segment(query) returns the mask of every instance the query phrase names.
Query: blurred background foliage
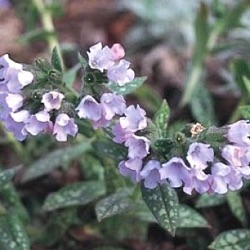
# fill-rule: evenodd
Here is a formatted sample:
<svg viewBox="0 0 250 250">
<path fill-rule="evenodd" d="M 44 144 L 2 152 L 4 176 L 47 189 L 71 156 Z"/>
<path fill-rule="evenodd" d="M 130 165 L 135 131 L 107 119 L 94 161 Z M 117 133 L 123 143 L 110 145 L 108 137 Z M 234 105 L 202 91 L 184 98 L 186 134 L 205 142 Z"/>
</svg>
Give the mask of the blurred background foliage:
<svg viewBox="0 0 250 250">
<path fill-rule="evenodd" d="M 50 59 L 53 46 L 59 45 L 64 64 L 64 79 L 68 86 L 72 86 L 76 91 L 80 89 L 82 74 L 78 60 L 78 51 L 86 58 L 86 50 L 92 45 L 99 41 L 109 45 L 118 42 L 123 44 L 137 76 L 147 76 L 146 83 L 127 96 L 128 103 L 138 103 L 147 110 L 148 116 L 152 118 L 161 106 L 162 99 L 166 99 L 170 107 L 170 131 L 179 131 L 186 123 L 199 122 L 205 126 L 221 126 L 244 117 L 249 120 L 250 90 L 250 69 L 249 65 L 250 49 L 249 37 L 250 17 L 249 0 L 234 1 L 230 0 L 156 0 L 137 0 L 133 1 L 119 0 L 46 0 L 6 1 L 0 0 L 0 54 L 9 53 L 14 60 L 31 64 L 38 56 Z M 181 205 L 180 219 L 175 238 L 164 229 L 164 225 L 159 226 L 141 199 L 139 190 L 117 172 L 117 163 L 124 158 L 124 148 L 116 145 L 99 130 L 94 137 L 103 139 L 97 143 L 92 143 L 94 132 L 86 121 L 81 126 L 83 135 L 66 143 L 58 143 L 52 138 L 46 135 L 28 139 L 23 143 L 19 143 L 1 127 L 0 149 L 2 170 L 0 177 L 0 249 L 32 249 L 36 250 L 51 249 L 90 249 L 103 250 L 140 249 L 195 249 L 225 249 L 235 249 L 233 245 L 238 244 L 238 249 L 250 249 L 249 215 L 250 211 L 249 186 L 247 182 L 241 192 L 236 192 L 225 195 L 198 195 L 186 196 L 180 190 L 178 194 Z"/>
</svg>

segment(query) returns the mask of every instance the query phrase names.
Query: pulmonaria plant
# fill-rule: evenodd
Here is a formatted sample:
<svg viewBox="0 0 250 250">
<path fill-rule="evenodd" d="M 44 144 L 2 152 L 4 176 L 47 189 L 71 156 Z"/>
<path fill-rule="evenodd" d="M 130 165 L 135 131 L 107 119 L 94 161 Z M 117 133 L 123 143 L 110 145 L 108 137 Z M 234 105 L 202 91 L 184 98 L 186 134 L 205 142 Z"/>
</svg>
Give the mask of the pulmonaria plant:
<svg viewBox="0 0 250 250">
<path fill-rule="evenodd" d="M 129 87 L 135 78 L 135 73 L 130 67 L 130 63 L 124 59 L 125 51 L 119 43 L 109 47 L 98 43 L 89 49 L 87 65 L 82 66 L 84 71 L 84 83 L 79 97 L 73 96 L 62 80 L 62 73 L 51 64 L 42 60 L 37 60 L 33 66 L 26 67 L 11 60 L 8 55 L 0 56 L 0 118 L 7 130 L 13 133 L 17 140 L 23 141 L 29 134 L 34 136 L 44 133 L 48 133 L 55 136 L 57 141 L 67 141 L 68 136 L 76 137 L 78 130 L 77 120 L 82 119 L 90 121 L 94 129 L 105 128 L 115 143 L 123 145 L 127 151 L 127 157 L 120 162 L 118 167 L 121 174 L 129 178 L 136 183 L 141 181 L 146 189 L 154 189 L 161 185 L 167 184 L 174 188 L 182 188 L 184 192 L 190 195 L 194 191 L 201 193 L 216 193 L 223 194 L 231 190 L 237 190 L 243 187 L 243 179 L 250 179 L 250 123 L 243 120 L 222 128 L 204 128 L 199 125 L 193 126 L 188 132 L 178 133 L 173 138 L 169 135 L 166 127 L 167 115 L 161 122 L 161 132 L 153 133 L 154 128 L 159 130 L 159 121 L 147 119 L 145 110 L 138 105 L 127 105 L 126 101 L 122 95 L 110 87 L 110 83 L 116 84 L 116 90 Z M 219 137 L 219 145 L 209 139 L 211 135 Z"/>
</svg>

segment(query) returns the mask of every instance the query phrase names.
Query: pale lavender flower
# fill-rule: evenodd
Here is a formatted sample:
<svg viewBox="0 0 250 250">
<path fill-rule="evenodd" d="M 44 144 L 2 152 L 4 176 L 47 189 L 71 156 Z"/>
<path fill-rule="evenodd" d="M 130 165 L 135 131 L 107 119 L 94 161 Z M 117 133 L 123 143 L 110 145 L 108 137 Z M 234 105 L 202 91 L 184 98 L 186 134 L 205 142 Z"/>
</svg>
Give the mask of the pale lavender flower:
<svg viewBox="0 0 250 250">
<path fill-rule="evenodd" d="M 8 117 L 11 111 L 12 111 L 8 104 L 7 105 L 6 98 L 8 94 L 5 92 L 0 92 L 0 119 L 1 121 L 5 121 Z"/>
<path fill-rule="evenodd" d="M 61 104 L 63 99 L 65 96 L 63 94 L 56 91 L 52 91 L 48 93 L 45 93 L 42 97 L 42 101 L 41 101 L 44 105 L 46 110 L 49 111 L 54 110 L 52 109 L 59 110 L 61 108 Z"/>
<path fill-rule="evenodd" d="M 123 96 L 122 95 L 118 95 L 111 93 L 104 93 L 101 97 L 100 102 L 102 106 L 103 112 L 103 114 L 106 120 L 110 120 L 117 114 L 122 115 L 124 112 L 126 108 L 126 102 Z"/>
<path fill-rule="evenodd" d="M 30 134 L 35 135 L 39 134 L 39 133 L 48 131 L 52 126 L 52 122 L 50 120 L 50 116 L 48 112 L 44 110 L 39 112 L 34 115 L 31 115 L 29 119 L 28 119 L 26 123 L 25 128 Z"/>
<path fill-rule="evenodd" d="M 81 101 L 76 110 L 78 110 L 78 116 L 81 118 L 90 119 L 88 120 L 96 121 L 100 120 L 102 116 L 102 109 L 101 104 L 98 103 L 92 96 L 88 95 L 86 95 Z"/>
<path fill-rule="evenodd" d="M 26 110 L 21 110 L 21 111 L 13 113 L 10 113 L 4 124 L 5 127 L 8 131 L 12 132 L 14 136 L 17 140 L 21 141 L 25 139 L 27 135 L 27 131 L 24 128 L 26 123 L 30 116 L 30 113 Z"/>
<path fill-rule="evenodd" d="M 189 162 L 190 166 L 193 168 L 201 169 L 205 169 L 207 166 L 207 162 L 212 162 L 214 158 L 214 152 L 212 148 L 211 148 L 209 144 L 199 143 L 195 142 L 190 145 L 187 153 L 187 157 L 186 157 Z"/>
<path fill-rule="evenodd" d="M 58 115 L 55 121 L 53 132 L 56 136 L 56 139 L 59 141 L 67 141 L 67 136 L 70 135 L 74 137 L 75 137 L 78 131 L 78 128 L 76 124 L 74 123 L 74 119 L 69 117 L 67 114 L 63 113 L 62 113 Z"/>
<path fill-rule="evenodd" d="M 178 157 L 173 157 L 172 159 L 162 165 L 162 168 L 158 171 L 160 172 L 161 180 L 167 180 L 169 181 L 171 186 L 174 187 L 181 187 L 183 183 L 189 181 L 190 177 L 189 173 L 189 169 L 182 159 Z"/>
<path fill-rule="evenodd" d="M 121 126 L 120 121 L 118 121 L 112 129 L 112 134 L 114 135 L 113 140 L 114 142 L 118 143 L 122 143 L 124 142 L 134 134 L 134 133 L 127 129 L 123 129 Z"/>
<path fill-rule="evenodd" d="M 227 132 L 227 139 L 230 141 L 228 142 L 232 142 L 238 145 L 239 146 L 250 146 L 250 124 L 249 122 L 244 120 L 241 120 L 228 126 L 229 128 Z"/>
<path fill-rule="evenodd" d="M 0 90 L 3 91 L 7 91 L 13 93 L 17 93 L 25 86 L 31 83 L 32 82 L 34 77 L 32 73 L 28 71 L 24 71 L 22 65 L 11 60 L 7 54 L 0 58 L 0 66 L 3 68 L 0 68 Z"/>
<path fill-rule="evenodd" d="M 91 68 L 100 70 L 102 72 L 113 66 L 115 63 L 115 61 L 113 59 L 113 53 L 111 49 L 106 46 L 103 49 L 102 47 L 102 43 L 98 43 L 89 48 L 90 52 L 87 52 L 89 60 L 89 65 Z"/>
<path fill-rule="evenodd" d="M 144 167 L 142 171 L 140 173 L 141 176 L 144 181 L 144 185 L 146 188 L 153 189 L 157 187 L 157 185 L 162 183 L 161 178 L 161 176 L 159 170 L 161 167 L 161 165 L 159 161 L 155 160 L 150 160 Z"/>
<path fill-rule="evenodd" d="M 212 174 L 211 190 L 215 192 L 216 193 L 222 194 L 227 193 L 228 189 L 233 191 L 238 190 L 243 186 L 242 176 L 238 173 L 232 167 L 227 165 L 220 162 L 217 163 L 212 166 L 211 172 Z"/>
<path fill-rule="evenodd" d="M 124 176 L 130 177 L 133 182 L 139 182 L 141 179 L 140 173 L 142 166 L 143 163 L 141 159 L 139 158 L 135 158 L 133 159 L 128 159 L 127 161 L 123 161 L 119 163 L 119 167 L 120 173 Z"/>
<path fill-rule="evenodd" d="M 0 0 L 0 8 L 7 8 L 11 5 L 10 4 L 8 0 Z"/>
<path fill-rule="evenodd" d="M 14 94 L 8 93 L 6 97 L 6 102 L 8 106 L 11 110 L 13 112 L 17 111 L 17 110 L 23 106 L 23 96 L 19 94 Z"/>
<path fill-rule="evenodd" d="M 134 79 L 135 75 L 134 71 L 133 70 L 129 68 L 130 64 L 129 62 L 123 59 L 118 62 L 118 63 L 107 69 L 107 76 L 109 80 L 113 82 L 117 82 L 119 86 L 123 86 L 127 83 L 132 81 Z"/>
<path fill-rule="evenodd" d="M 124 113 L 125 115 L 125 117 L 121 117 L 120 120 L 120 124 L 123 129 L 126 129 L 132 132 L 136 132 L 136 131 L 144 129 L 147 125 L 146 113 L 138 104 L 136 108 L 132 105 L 126 109 Z"/>
<path fill-rule="evenodd" d="M 125 51 L 121 44 L 117 43 L 115 43 L 111 48 L 111 49 L 113 56 L 113 60 L 116 61 L 122 59 L 125 55 Z"/>
<path fill-rule="evenodd" d="M 139 158 L 143 159 L 145 157 L 149 154 L 149 146 L 150 142 L 147 138 L 143 136 L 138 136 L 134 135 L 132 136 L 126 140 L 125 145 L 127 148 L 128 146 L 128 157 L 131 158 Z"/>
</svg>

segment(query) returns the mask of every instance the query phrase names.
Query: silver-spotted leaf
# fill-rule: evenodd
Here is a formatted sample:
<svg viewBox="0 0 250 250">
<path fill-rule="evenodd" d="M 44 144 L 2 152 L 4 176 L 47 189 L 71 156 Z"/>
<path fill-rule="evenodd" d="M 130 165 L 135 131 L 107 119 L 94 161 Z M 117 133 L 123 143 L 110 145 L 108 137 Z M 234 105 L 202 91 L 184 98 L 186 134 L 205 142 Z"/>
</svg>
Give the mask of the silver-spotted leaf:
<svg viewBox="0 0 250 250">
<path fill-rule="evenodd" d="M 0 189 L 7 183 L 12 179 L 15 174 L 20 168 L 20 166 L 17 167 L 5 170 L 1 172 L 0 173 Z"/>
<path fill-rule="evenodd" d="M 107 86 L 113 93 L 118 94 L 124 95 L 132 93 L 134 91 L 144 83 L 146 79 L 146 77 L 137 77 L 132 81 L 127 83 L 123 86 L 119 86 L 117 83 L 113 82 L 109 82 Z"/>
<path fill-rule="evenodd" d="M 148 189 L 144 187 L 144 185 L 141 186 L 141 190 L 143 199 L 149 208 L 152 213 L 155 217 L 159 224 L 173 235 L 174 235 L 178 224 L 179 213 L 178 202 L 178 198 L 176 193 L 174 189 L 170 187 L 166 182 L 165 184 L 159 185 L 154 189 Z"/>
<path fill-rule="evenodd" d="M 186 205 L 179 205 L 179 222 L 178 227 L 183 228 L 190 228 L 205 227 L 209 227 L 209 225 L 205 219 L 196 211 L 190 207 Z"/>
<path fill-rule="evenodd" d="M 250 250 L 250 230 L 244 229 L 239 229 L 237 230 L 232 230 L 224 232 L 217 236 L 214 241 L 210 244 L 209 248 L 215 250 Z"/>
<path fill-rule="evenodd" d="M 68 185 L 64 187 L 58 191 L 49 195 L 46 199 L 43 206 L 43 210 L 46 211 L 51 211 L 60 208 L 64 208 L 72 206 L 83 205 L 87 204 L 95 200 L 101 196 L 105 194 L 105 186 L 103 182 L 101 181 L 90 181 L 86 182 L 81 182 Z"/>
<path fill-rule="evenodd" d="M 121 214 L 133 209 L 135 205 L 133 201 L 131 200 L 130 195 L 131 194 L 130 190 L 126 189 L 122 189 L 101 200 L 96 204 L 95 209 L 98 221 L 100 221 L 106 218 L 119 214 Z"/>
<path fill-rule="evenodd" d="M 170 110 L 166 100 L 163 100 L 163 101 L 160 108 L 156 114 L 154 120 L 156 126 L 158 131 L 158 134 L 159 138 L 165 138 L 167 133 L 167 131 L 168 119 L 170 114 Z"/>
<path fill-rule="evenodd" d="M 225 195 L 217 194 L 202 194 L 198 199 L 196 202 L 196 207 L 199 208 L 203 208 L 217 206 L 222 204 L 226 202 L 226 198 Z"/>
<path fill-rule="evenodd" d="M 246 213 L 240 194 L 237 192 L 228 192 L 226 198 L 227 196 L 227 201 L 231 211 L 237 219 L 241 222 L 243 226 L 246 226 L 247 222 Z"/>
<path fill-rule="evenodd" d="M 45 157 L 38 160 L 29 166 L 23 177 L 22 182 L 25 182 L 47 174 L 61 165 L 63 165 L 67 164 L 72 160 L 78 157 L 91 148 L 90 143 L 88 142 L 83 142 L 83 143 L 54 151 L 54 152 L 50 153 Z"/>
</svg>

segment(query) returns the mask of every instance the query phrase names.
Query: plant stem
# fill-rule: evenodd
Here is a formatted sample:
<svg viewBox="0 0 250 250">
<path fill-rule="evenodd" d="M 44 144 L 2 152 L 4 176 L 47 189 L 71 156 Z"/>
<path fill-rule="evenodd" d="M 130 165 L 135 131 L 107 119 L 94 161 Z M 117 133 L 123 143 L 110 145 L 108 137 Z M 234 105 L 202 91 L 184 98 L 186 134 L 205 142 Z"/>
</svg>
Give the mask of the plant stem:
<svg viewBox="0 0 250 250">
<path fill-rule="evenodd" d="M 33 0 L 33 3 L 39 13 L 41 17 L 41 20 L 44 30 L 52 34 L 48 36 L 47 35 L 47 40 L 50 51 L 51 53 L 56 46 L 58 53 L 58 54 L 60 58 L 61 64 L 63 67 L 62 53 L 59 44 L 58 40 L 55 34 L 55 30 L 53 22 L 51 13 L 46 7 L 44 0 Z"/>
</svg>

